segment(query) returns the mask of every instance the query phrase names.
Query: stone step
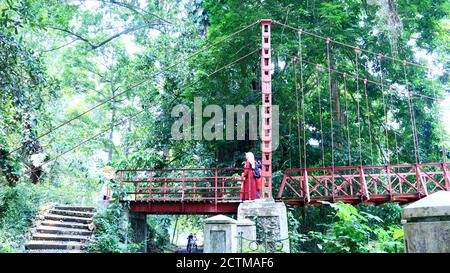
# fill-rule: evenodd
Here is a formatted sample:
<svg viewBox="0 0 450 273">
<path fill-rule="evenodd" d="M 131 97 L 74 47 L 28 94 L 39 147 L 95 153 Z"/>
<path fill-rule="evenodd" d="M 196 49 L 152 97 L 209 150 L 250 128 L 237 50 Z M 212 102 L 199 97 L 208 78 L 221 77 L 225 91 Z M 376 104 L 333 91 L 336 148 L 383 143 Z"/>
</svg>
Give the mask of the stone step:
<svg viewBox="0 0 450 273">
<path fill-rule="evenodd" d="M 46 220 L 40 223 L 42 224 L 40 225 L 44 226 L 61 227 L 68 228 L 87 229 L 88 224 L 79 223 L 75 222 L 57 221 L 50 220 Z"/>
<path fill-rule="evenodd" d="M 44 253 L 42 254 L 49 253 L 86 253 L 86 251 L 80 250 L 74 250 L 56 249 L 34 249 L 32 250 L 27 250 L 26 253 Z"/>
<path fill-rule="evenodd" d="M 44 219 L 35 230 L 31 240 L 25 244 L 26 253 L 84 253 L 83 248 L 85 244 L 91 237 L 93 232 L 88 229 L 88 224 L 93 222 L 92 221 L 95 211 L 95 207 L 69 206 L 63 205 L 54 207 L 44 215 Z"/>
<path fill-rule="evenodd" d="M 33 240 L 28 242 L 25 246 L 26 251 L 27 250 L 52 250 L 56 249 L 65 250 L 81 250 L 83 245 L 82 243 L 74 241 L 51 241 Z"/>
<path fill-rule="evenodd" d="M 37 234 L 33 234 L 33 240 L 36 241 L 42 240 L 43 241 L 71 241 L 82 242 L 86 241 L 90 239 L 90 236 L 72 235 L 67 235 L 63 234 L 63 235 L 56 234 L 40 233 L 35 233 Z"/>
<path fill-rule="evenodd" d="M 72 216 L 68 216 L 51 214 L 47 214 L 43 217 L 47 220 L 61 221 L 74 222 L 87 224 L 92 222 L 92 218 L 76 217 Z"/>
<path fill-rule="evenodd" d="M 51 209 L 49 213 L 51 214 L 68 216 L 83 217 L 88 218 L 92 218 L 94 214 L 95 213 L 81 211 L 63 210 L 55 209 Z"/>
<path fill-rule="evenodd" d="M 74 206 L 55 206 L 54 209 L 61 210 L 79 211 L 92 212 L 96 211 L 94 207 L 90 207 Z"/>
<path fill-rule="evenodd" d="M 56 234 L 75 235 L 81 235 L 90 236 L 93 232 L 89 230 L 85 228 L 86 229 L 72 228 L 59 227 L 49 226 L 44 226 L 40 226 L 35 229 L 40 233 Z"/>
</svg>

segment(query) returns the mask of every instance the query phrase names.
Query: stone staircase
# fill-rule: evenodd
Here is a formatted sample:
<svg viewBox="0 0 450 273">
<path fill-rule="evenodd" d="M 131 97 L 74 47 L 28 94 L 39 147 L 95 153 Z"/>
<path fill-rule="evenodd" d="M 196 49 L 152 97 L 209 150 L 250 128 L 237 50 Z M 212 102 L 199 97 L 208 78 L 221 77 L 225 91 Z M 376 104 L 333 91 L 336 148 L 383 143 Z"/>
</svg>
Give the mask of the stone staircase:
<svg viewBox="0 0 450 273">
<path fill-rule="evenodd" d="M 39 222 L 32 234 L 32 239 L 26 243 L 25 248 L 28 253 L 83 253 L 86 242 L 91 239 L 92 232 L 88 227 L 92 220 L 95 211 L 94 207 L 67 206 L 55 206 L 43 215 L 43 221 Z"/>
</svg>

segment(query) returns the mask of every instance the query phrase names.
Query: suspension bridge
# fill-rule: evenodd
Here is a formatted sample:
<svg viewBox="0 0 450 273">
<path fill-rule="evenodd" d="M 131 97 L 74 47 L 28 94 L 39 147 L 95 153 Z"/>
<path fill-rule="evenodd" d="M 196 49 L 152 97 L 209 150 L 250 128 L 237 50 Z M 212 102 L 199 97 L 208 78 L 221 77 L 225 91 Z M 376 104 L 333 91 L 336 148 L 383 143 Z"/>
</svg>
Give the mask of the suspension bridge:
<svg viewBox="0 0 450 273">
<path fill-rule="evenodd" d="M 441 134 L 442 162 L 421 162 L 420 139 L 417 131 L 416 112 L 413 99 L 440 101 L 435 88 L 432 68 L 427 66 L 364 49 L 272 20 L 259 20 L 171 64 L 131 87 L 105 100 L 37 137 L 33 140 L 44 137 L 99 107 L 171 69 L 247 31 L 253 31 L 255 26 L 261 25 L 261 46 L 181 88 L 174 95 L 173 101 L 189 87 L 226 69 L 241 61 L 259 53 L 261 101 L 263 111 L 261 127 L 262 198 L 279 200 L 291 205 L 321 205 L 322 201 L 333 202 L 380 204 L 390 202 L 409 203 L 437 191 L 450 191 L 450 164 L 446 162 L 445 140 Z M 244 168 L 177 168 L 167 169 L 117 170 L 121 202 L 130 202 L 130 211 L 148 214 L 203 214 L 236 213 L 243 193 L 248 193 L 251 189 L 241 187 L 242 183 L 247 184 L 243 175 Z M 275 25 L 296 33 L 298 40 L 298 52 L 290 58 L 294 67 L 292 78 L 295 84 L 299 158 L 299 167 L 286 169 L 276 196 L 272 197 L 272 75 L 271 71 L 272 55 L 276 50 L 271 41 L 271 28 Z M 411 130 L 412 151 L 401 151 L 394 123 L 398 122 L 392 112 L 398 104 L 407 104 L 409 123 L 401 125 Z M 408 81 L 408 71 L 411 67 L 426 71 L 433 87 L 433 96 L 423 94 Z M 308 60 L 303 51 L 307 46 L 304 40 L 305 36 L 316 43 L 323 43 L 326 65 Z M 354 52 L 353 69 L 340 69 L 333 58 L 333 49 L 336 45 Z M 56 160 L 110 130 L 110 126 L 46 161 L 42 165 Z M 383 124 L 373 124 L 373 118 L 377 115 L 368 94 L 381 96 Z M 319 165 L 309 165 L 309 153 L 312 138 L 316 139 L 322 156 Z M 403 78 L 400 82 L 385 78 L 387 61 L 402 70 Z M 400 163 L 401 152 L 413 153 L 414 162 L 407 164 Z M 112 125 L 118 126 L 145 113 L 143 109 Z M 374 144 L 373 130 L 383 132 L 384 144 L 381 140 Z M 346 165 L 336 165 L 336 153 L 345 154 Z M 317 104 L 316 113 L 305 113 L 305 105 L 311 103 Z M 306 91 L 306 78 L 315 82 L 316 87 Z M 308 114 L 319 116 L 319 124 L 313 124 Z M 375 152 L 384 160 L 375 164 Z M 370 70 L 369 63 L 377 68 L 378 73 Z M 358 154 L 352 154 L 352 146 L 357 147 Z M 355 113 L 357 120 L 351 120 L 350 113 Z M 329 115 L 323 115 L 327 107 Z M 329 151 L 325 149 L 325 141 L 329 147 Z M 327 82 L 324 88 L 321 82 Z"/>
<path fill-rule="evenodd" d="M 295 85 L 297 112 L 300 118 L 298 129 L 301 168 L 290 168 L 285 171 L 276 199 L 291 205 L 322 205 L 321 201 L 334 202 L 377 204 L 390 202 L 409 203 L 439 190 L 450 191 L 449 164 L 445 162 L 445 146 L 442 147 L 443 162 L 435 163 L 424 163 L 420 161 L 418 137 L 412 96 L 428 99 L 437 100 L 436 96 L 430 97 L 410 89 L 407 74 L 407 66 L 415 66 L 430 69 L 414 63 L 362 49 L 298 29 L 276 21 L 261 20 L 261 47 L 260 51 L 261 73 L 261 87 L 263 114 L 261 141 L 263 198 L 272 199 L 272 94 L 271 55 L 274 51 L 271 45 L 271 26 L 274 24 L 298 32 L 298 54 L 292 58 Z M 187 169 L 119 170 L 120 188 L 126 192 L 122 200 L 130 202 L 131 211 L 148 213 L 179 214 L 197 213 L 198 214 L 235 213 L 241 201 L 241 184 L 245 182 L 242 168 L 195 168 Z M 345 105 L 345 125 L 340 128 L 346 136 L 347 166 L 335 166 L 335 133 L 334 114 L 329 115 L 331 157 L 329 166 L 325 166 L 324 130 L 325 122 L 322 112 L 323 106 L 319 87 L 317 91 L 317 99 L 320 121 L 319 128 L 322 158 L 321 167 L 309 167 L 307 149 L 308 142 L 307 127 L 317 125 L 307 124 L 305 110 L 304 70 L 307 65 L 317 78 L 326 73 L 329 93 L 321 96 L 328 96 L 329 112 L 333 113 L 332 74 L 342 76 Z M 409 109 L 415 164 L 399 164 L 399 150 L 395 131 L 389 127 L 388 120 L 389 111 L 395 106 L 392 99 L 389 104 L 386 98 L 394 92 L 404 92 Z M 368 84 L 379 88 L 383 103 L 385 142 L 384 149 L 378 148 L 385 161 L 383 165 L 374 165 L 373 144 L 370 105 L 368 97 Z M 305 34 L 324 42 L 326 46 L 327 67 L 304 59 L 302 38 Z M 345 72 L 332 68 L 331 47 L 333 43 L 352 49 L 355 54 L 355 72 Z M 378 80 L 360 77 L 360 54 L 375 55 L 380 71 Z M 404 74 L 403 84 L 387 84 L 383 76 L 382 62 L 386 60 L 401 64 Z M 355 86 L 354 95 L 360 98 L 356 100 L 357 121 L 353 125 L 349 123 L 348 80 L 353 80 Z M 364 165 L 362 142 L 362 121 L 364 115 L 369 146 L 371 165 Z M 357 128 L 356 144 L 360 153 L 356 156 L 358 165 L 352 165 L 351 145 L 352 139 L 350 132 L 352 126 Z M 389 147 L 389 138 L 394 134 L 395 148 Z M 394 154 L 398 164 L 391 164 L 390 158 Z M 246 30 L 255 24 L 251 24 L 239 31 Z M 297 69 L 299 72 L 300 84 L 298 84 Z M 251 189 L 243 189 L 247 193 Z"/>
</svg>

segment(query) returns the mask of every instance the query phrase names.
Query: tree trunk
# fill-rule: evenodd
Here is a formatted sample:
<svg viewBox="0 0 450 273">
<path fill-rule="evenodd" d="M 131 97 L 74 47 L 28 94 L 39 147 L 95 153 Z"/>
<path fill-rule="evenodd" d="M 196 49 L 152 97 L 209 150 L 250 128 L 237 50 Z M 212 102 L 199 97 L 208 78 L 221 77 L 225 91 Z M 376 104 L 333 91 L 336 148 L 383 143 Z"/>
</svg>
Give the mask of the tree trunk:
<svg viewBox="0 0 450 273">
<path fill-rule="evenodd" d="M 13 166 L 8 158 L 9 151 L 5 150 L 0 144 L 0 172 L 4 174 L 8 183 L 9 186 L 13 186 L 17 183 L 19 179 L 19 175 L 14 174 L 14 170 Z"/>
<path fill-rule="evenodd" d="M 178 224 L 178 220 L 179 216 L 177 214 L 175 224 L 174 223 L 174 228 L 172 236 L 172 244 L 174 244 L 175 240 L 175 235 L 178 234 L 177 229 Z"/>
<path fill-rule="evenodd" d="M 35 132 L 33 132 L 32 124 L 36 123 L 36 120 L 30 120 L 30 114 L 27 114 L 26 117 L 24 129 L 25 140 L 22 147 L 25 147 L 25 152 L 23 160 L 27 163 L 28 162 L 30 178 L 33 184 L 37 184 L 39 181 L 43 173 L 43 166 L 40 164 L 35 165 L 31 160 L 31 156 L 35 154 L 39 154 L 43 152 L 42 144 L 37 140 L 33 140 L 36 136 Z"/>
<path fill-rule="evenodd" d="M 113 158 L 113 150 L 114 144 L 113 140 L 114 134 L 114 127 L 116 112 L 117 108 L 116 110 L 115 100 L 113 100 L 112 103 L 112 111 L 110 125 L 109 141 L 108 154 L 108 161 L 111 161 Z M 115 96 L 115 92 L 113 92 L 112 96 Z"/>
<path fill-rule="evenodd" d="M 340 102 L 340 93 L 339 88 L 338 81 L 334 74 L 333 73 L 336 69 L 336 61 L 333 54 L 333 48 L 331 43 L 330 45 L 330 57 L 331 79 L 331 89 L 332 95 L 333 113 L 334 126 L 332 127 L 338 128 L 342 128 L 342 124 L 343 116 L 341 111 Z M 343 139 L 339 137 L 335 139 L 338 148 L 342 148 L 343 144 Z M 335 135 L 338 136 L 337 134 Z"/>
<path fill-rule="evenodd" d="M 125 156 L 127 158 L 129 154 L 130 147 L 130 143 L 129 138 L 126 138 Z M 132 128 L 132 122 L 130 118 L 128 121 L 128 125 L 127 132 L 131 132 Z"/>
</svg>

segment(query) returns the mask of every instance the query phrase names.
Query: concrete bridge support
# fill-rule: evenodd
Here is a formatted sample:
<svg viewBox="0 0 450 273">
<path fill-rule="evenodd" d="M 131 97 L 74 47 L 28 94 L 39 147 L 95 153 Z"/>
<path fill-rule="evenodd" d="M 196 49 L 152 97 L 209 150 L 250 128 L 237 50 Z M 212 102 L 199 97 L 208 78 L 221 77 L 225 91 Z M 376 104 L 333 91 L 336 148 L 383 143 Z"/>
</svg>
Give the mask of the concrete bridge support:
<svg viewBox="0 0 450 273">
<path fill-rule="evenodd" d="M 288 231 L 287 213 L 286 206 L 281 202 L 276 202 L 272 200 L 258 199 L 259 200 L 245 201 L 240 204 L 238 210 L 237 221 L 223 215 L 219 215 L 206 219 L 204 223 L 204 253 L 225 253 L 248 252 L 264 252 L 268 253 L 281 252 L 289 253 L 290 249 Z"/>
<path fill-rule="evenodd" d="M 218 215 L 213 217 L 206 219 L 204 223 L 204 253 L 237 253 L 237 221 L 229 217 L 222 215 Z"/>
<path fill-rule="evenodd" d="M 405 207 L 402 213 L 402 219 L 404 232 L 405 252 L 412 253 L 450 253 L 450 192 L 444 191 L 440 191 L 430 195 Z"/>
<path fill-rule="evenodd" d="M 128 212 L 128 218 L 132 231 L 132 235 L 131 242 L 136 243 L 143 243 L 142 247 L 138 249 L 138 252 L 147 252 L 147 231 L 148 229 L 146 219 L 146 214 L 144 213 Z"/>
<path fill-rule="evenodd" d="M 253 221 L 256 226 L 256 240 L 267 248 L 265 252 L 282 252 L 289 253 L 290 249 L 288 231 L 287 211 L 284 203 L 265 199 L 258 199 L 241 203 L 238 209 L 238 221 L 246 219 Z"/>
</svg>

